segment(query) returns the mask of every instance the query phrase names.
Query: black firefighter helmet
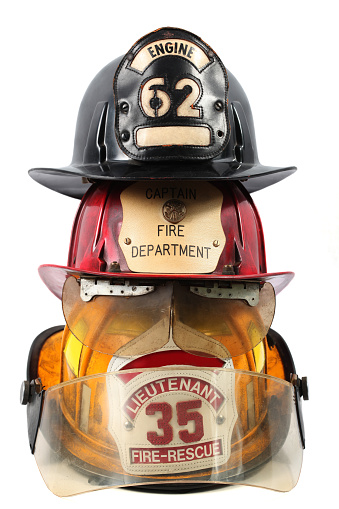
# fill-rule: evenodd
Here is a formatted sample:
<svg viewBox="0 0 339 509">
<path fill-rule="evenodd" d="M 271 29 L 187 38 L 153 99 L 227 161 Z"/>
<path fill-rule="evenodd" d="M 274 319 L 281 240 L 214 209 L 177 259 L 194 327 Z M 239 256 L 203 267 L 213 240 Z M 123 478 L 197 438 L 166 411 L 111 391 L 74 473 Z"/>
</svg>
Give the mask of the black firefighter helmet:
<svg viewBox="0 0 339 509">
<path fill-rule="evenodd" d="M 94 180 L 139 181 L 145 179 L 218 180 L 241 180 L 250 193 L 280 181 L 295 171 L 296 167 L 282 167 L 264 166 L 259 163 L 252 114 L 248 100 L 242 88 L 236 79 L 225 67 L 215 52 L 196 35 L 181 29 L 166 27 L 153 32 L 141 38 L 125 55 L 114 60 L 101 70 L 88 87 L 80 107 L 76 128 L 73 157 L 70 165 L 62 168 L 35 168 L 30 170 L 30 176 L 44 186 L 71 197 L 81 198 Z"/>
</svg>

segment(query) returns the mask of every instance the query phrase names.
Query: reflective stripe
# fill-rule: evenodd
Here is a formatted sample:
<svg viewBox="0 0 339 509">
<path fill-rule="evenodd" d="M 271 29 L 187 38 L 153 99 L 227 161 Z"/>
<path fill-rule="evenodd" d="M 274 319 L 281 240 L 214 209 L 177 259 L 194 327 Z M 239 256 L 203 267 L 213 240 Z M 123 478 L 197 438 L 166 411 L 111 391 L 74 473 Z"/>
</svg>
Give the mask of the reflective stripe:
<svg viewBox="0 0 339 509">
<path fill-rule="evenodd" d="M 65 347 L 64 352 L 65 357 L 68 365 L 71 370 L 75 376 L 79 377 L 79 370 L 80 358 L 83 345 L 73 334 L 70 334 Z"/>
<path fill-rule="evenodd" d="M 204 126 L 164 126 L 160 127 L 151 127 L 139 128 L 136 132 L 136 145 L 140 147 L 146 147 L 170 145 L 183 146 L 187 145 L 202 146 L 209 146 L 211 143 L 211 136 L 209 128 Z"/>
<path fill-rule="evenodd" d="M 90 386 L 89 388 L 86 384 L 83 384 L 82 389 L 81 403 L 80 416 L 79 429 L 84 432 L 87 433 L 88 431 L 88 427 L 90 411 L 91 390 Z"/>
</svg>

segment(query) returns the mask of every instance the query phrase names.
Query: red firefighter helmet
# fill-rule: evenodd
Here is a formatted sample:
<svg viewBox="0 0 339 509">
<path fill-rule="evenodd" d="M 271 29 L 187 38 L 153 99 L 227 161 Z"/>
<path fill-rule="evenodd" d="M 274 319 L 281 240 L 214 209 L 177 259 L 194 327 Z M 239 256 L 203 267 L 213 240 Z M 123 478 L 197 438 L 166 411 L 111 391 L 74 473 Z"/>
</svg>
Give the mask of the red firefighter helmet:
<svg viewBox="0 0 339 509">
<path fill-rule="evenodd" d="M 232 182 L 227 184 L 192 181 L 150 181 L 132 183 L 133 184 L 104 182 L 93 185 L 82 199 L 73 225 L 67 266 L 43 265 L 39 267 L 40 276 L 46 285 L 57 297 L 61 298 L 63 285 L 68 275 L 79 275 L 84 273 L 102 277 L 166 279 L 216 280 L 254 280 L 270 282 L 278 294 L 293 278 L 293 272 L 268 273 L 266 266 L 265 245 L 260 217 L 251 197 L 240 183 Z"/>
</svg>

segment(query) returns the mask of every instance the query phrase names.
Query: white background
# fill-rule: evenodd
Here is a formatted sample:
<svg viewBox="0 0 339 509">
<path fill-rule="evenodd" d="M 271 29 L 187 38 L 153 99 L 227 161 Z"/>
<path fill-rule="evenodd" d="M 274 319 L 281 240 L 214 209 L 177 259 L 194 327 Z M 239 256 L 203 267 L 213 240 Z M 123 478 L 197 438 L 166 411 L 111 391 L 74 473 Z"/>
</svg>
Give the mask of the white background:
<svg viewBox="0 0 339 509">
<path fill-rule="evenodd" d="M 338 39 L 334 1 L 225 1 L 221 2 L 175 1 L 65 1 L 51 2 L 30 0 L 8 2 L 1 12 L 1 209 L 1 306 L 2 310 L 1 359 L 1 499 L 15 507 L 86 508 L 101 504 L 112 507 L 148 504 L 153 507 L 207 507 L 293 507 L 335 504 L 337 490 L 338 424 L 338 397 L 337 380 L 338 358 L 338 211 Z M 64 499 L 52 495 L 45 486 L 29 450 L 26 428 L 26 409 L 19 404 L 19 387 L 25 376 L 29 347 L 35 336 L 48 327 L 63 323 L 61 304 L 44 286 L 36 271 L 41 263 L 66 264 L 70 232 L 78 201 L 55 193 L 35 183 L 26 173 L 30 167 L 57 167 L 67 165 L 71 160 L 75 125 L 79 104 L 88 85 L 97 72 L 110 61 L 126 52 L 139 37 L 161 26 L 178 26 L 197 33 L 218 53 L 226 66 L 238 79 L 248 94 L 254 117 L 259 155 L 261 163 L 280 166 L 297 165 L 298 172 L 282 182 L 252 195 L 263 221 L 269 271 L 295 270 L 296 278 L 278 297 L 273 327 L 283 335 L 291 350 L 300 376 L 308 375 L 311 400 L 303 404 L 307 443 L 300 480 L 293 492 L 282 494 L 255 488 L 241 487 L 188 495 L 156 495 L 118 490 L 106 490 Z"/>
</svg>

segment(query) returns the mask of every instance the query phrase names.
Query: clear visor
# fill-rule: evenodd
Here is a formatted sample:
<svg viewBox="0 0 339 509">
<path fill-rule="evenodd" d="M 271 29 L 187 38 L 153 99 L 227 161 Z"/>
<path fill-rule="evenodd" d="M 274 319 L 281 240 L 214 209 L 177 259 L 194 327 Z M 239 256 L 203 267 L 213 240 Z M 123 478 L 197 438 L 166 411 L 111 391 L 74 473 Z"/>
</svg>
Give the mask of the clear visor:
<svg viewBox="0 0 339 509">
<path fill-rule="evenodd" d="M 227 369 L 177 367 L 132 370 L 85 377 L 55 386 L 45 392 L 43 411 L 35 449 L 35 459 L 49 489 L 58 496 L 67 496 L 103 488 L 171 483 L 210 483 L 242 484 L 267 488 L 279 491 L 289 491 L 297 484 L 302 462 L 302 450 L 292 385 L 282 380 L 258 374 Z"/>
<path fill-rule="evenodd" d="M 244 354 L 251 350 L 264 339 L 273 320 L 275 308 L 275 294 L 271 283 L 248 282 L 230 283 L 223 287 L 215 283 L 213 287 L 197 286 L 186 286 L 176 282 L 169 282 L 163 285 L 118 285 L 109 281 L 81 280 L 69 276 L 64 285 L 62 301 L 65 319 L 72 334 L 84 345 L 98 352 L 125 357 L 138 356 L 154 352 L 165 346 L 171 338 L 180 349 L 198 355 L 215 357 L 223 359 Z"/>
</svg>

